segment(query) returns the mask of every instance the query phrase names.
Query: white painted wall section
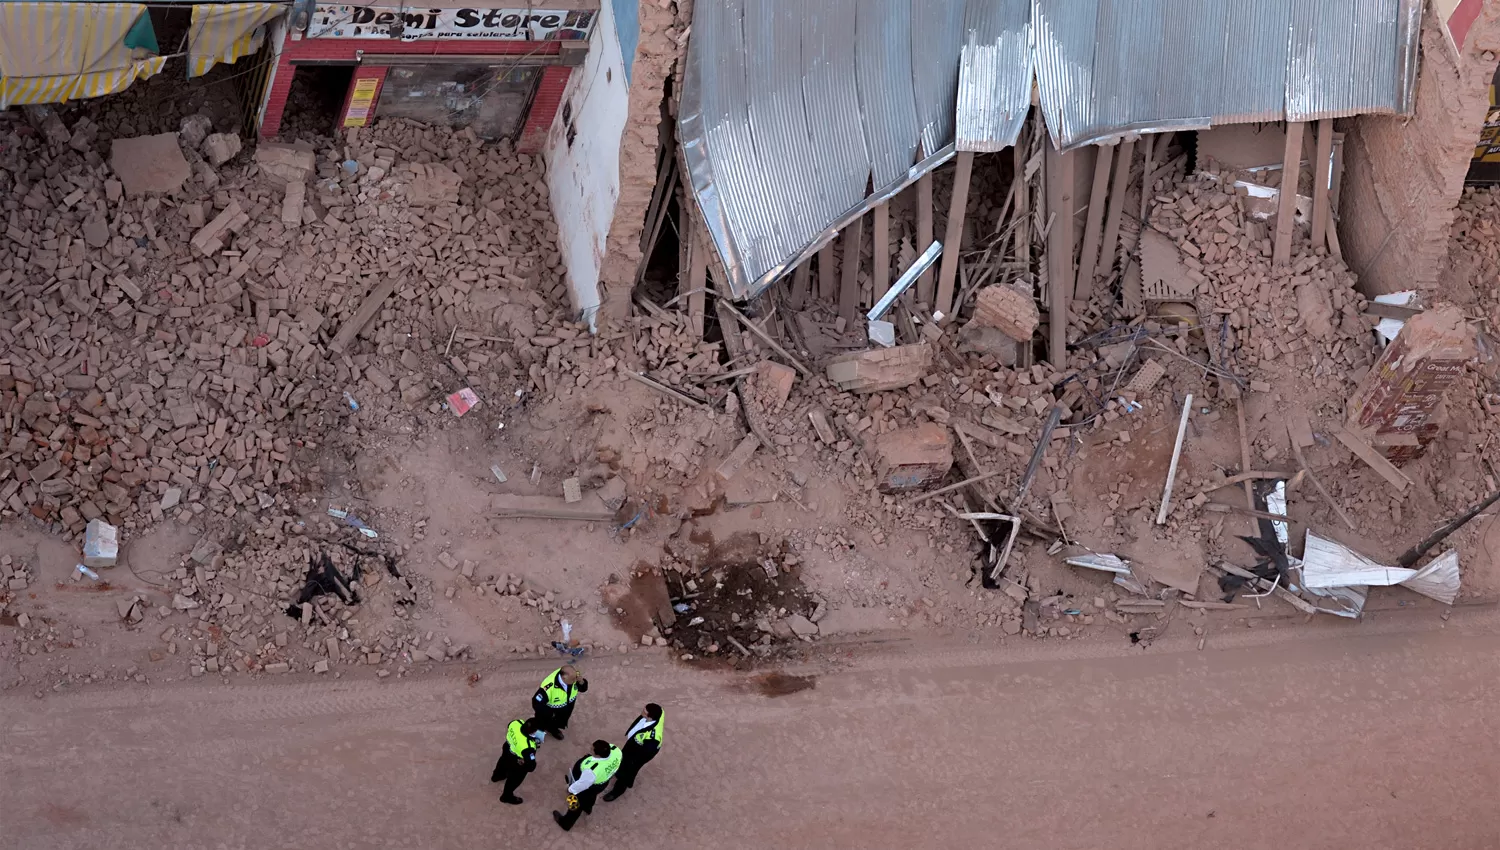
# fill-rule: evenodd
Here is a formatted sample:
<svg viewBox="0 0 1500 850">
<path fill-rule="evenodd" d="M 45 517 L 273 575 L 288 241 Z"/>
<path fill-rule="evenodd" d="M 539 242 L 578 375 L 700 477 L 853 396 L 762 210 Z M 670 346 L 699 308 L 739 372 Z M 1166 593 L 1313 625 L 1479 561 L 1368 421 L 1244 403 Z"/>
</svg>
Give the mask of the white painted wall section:
<svg viewBox="0 0 1500 850">
<path fill-rule="evenodd" d="M 620 190 L 619 153 L 628 114 L 629 98 L 621 51 L 610 3 L 604 2 L 592 35 L 587 61 L 572 75 L 557 119 L 550 129 L 544 151 L 551 204 L 558 227 L 558 241 L 575 308 L 583 319 L 591 322 L 601 302 L 599 280 L 609 232 Z"/>
</svg>

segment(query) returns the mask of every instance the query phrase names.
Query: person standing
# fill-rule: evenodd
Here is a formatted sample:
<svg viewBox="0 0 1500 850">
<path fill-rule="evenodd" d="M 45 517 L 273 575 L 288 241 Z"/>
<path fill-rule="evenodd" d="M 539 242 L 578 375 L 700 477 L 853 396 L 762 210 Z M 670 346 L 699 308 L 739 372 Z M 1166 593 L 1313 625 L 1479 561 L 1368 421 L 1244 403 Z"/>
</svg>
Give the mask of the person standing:
<svg viewBox="0 0 1500 850">
<path fill-rule="evenodd" d="M 533 698 L 534 715 L 538 728 L 554 736 L 559 740 L 564 740 L 564 730 L 568 725 L 578 694 L 587 692 L 588 683 L 571 665 L 557 669 L 542 681 Z"/>
<path fill-rule="evenodd" d="M 512 720 L 507 729 L 505 747 L 494 768 L 491 778 L 492 783 L 505 780 L 500 800 L 505 803 L 519 806 L 524 800 L 514 794 L 529 773 L 536 769 L 536 751 L 543 736 L 534 719 L 518 720 Z"/>
<path fill-rule="evenodd" d="M 637 774 L 642 767 L 656 756 L 662 744 L 664 713 L 660 705 L 650 702 L 628 731 L 626 742 L 622 749 L 622 760 L 619 770 L 615 775 L 613 787 L 602 798 L 606 801 L 616 800 L 632 787 Z"/>
<path fill-rule="evenodd" d="M 622 751 L 603 740 L 597 740 L 593 743 L 591 755 L 581 757 L 567 773 L 568 787 L 567 812 L 553 811 L 553 818 L 564 831 L 569 831 L 583 813 L 591 813 L 595 799 L 619 769 L 622 759 Z"/>
</svg>

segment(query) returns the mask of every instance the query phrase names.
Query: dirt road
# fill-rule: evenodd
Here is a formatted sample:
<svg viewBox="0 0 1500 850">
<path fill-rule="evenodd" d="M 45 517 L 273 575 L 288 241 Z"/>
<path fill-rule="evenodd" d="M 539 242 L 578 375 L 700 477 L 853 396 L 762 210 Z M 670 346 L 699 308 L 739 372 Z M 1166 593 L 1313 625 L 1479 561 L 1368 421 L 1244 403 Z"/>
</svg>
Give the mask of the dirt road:
<svg viewBox="0 0 1500 850">
<path fill-rule="evenodd" d="M 1046 644 L 1040 650 L 906 645 L 848 648 L 815 670 L 814 688 L 773 697 L 744 676 L 692 670 L 658 660 L 598 660 L 566 742 L 546 742 L 519 809 L 501 806 L 486 779 L 502 739 L 502 721 L 521 710 L 544 670 L 539 661 L 486 671 L 475 686 L 459 678 L 199 684 L 0 698 L 0 848 L 458 848 L 509 847 L 687 848 L 1142 847 L 1493 847 L 1500 825 L 1492 795 L 1500 776 L 1495 756 L 1500 616 L 1471 608 L 1445 624 L 1397 617 L 1338 630 L 1262 629 L 1209 635 L 1209 648 L 1198 652 L 1196 640 L 1081 656 L 1077 646 Z M 560 773 L 593 736 L 619 737 L 639 705 L 650 698 L 667 705 L 666 747 L 629 796 L 600 808 L 565 837 L 547 815 L 562 797 Z"/>
</svg>

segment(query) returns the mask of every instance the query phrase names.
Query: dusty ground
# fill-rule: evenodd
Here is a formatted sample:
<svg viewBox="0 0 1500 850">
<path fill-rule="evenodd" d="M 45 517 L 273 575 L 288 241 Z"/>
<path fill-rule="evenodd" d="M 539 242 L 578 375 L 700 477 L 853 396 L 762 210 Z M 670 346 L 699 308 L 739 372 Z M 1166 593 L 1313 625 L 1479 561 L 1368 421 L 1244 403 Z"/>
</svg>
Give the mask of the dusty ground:
<svg viewBox="0 0 1500 850">
<path fill-rule="evenodd" d="M 786 675 L 810 677 L 811 686 L 685 668 L 656 658 L 598 659 L 585 665 L 591 681 L 566 742 L 546 743 L 519 810 L 501 806 L 486 779 L 508 718 L 521 710 L 546 665 L 532 661 L 485 667 L 474 684 L 456 671 L 387 683 L 300 680 L 275 685 L 202 682 L 149 689 L 125 686 L 37 699 L 19 693 L 0 697 L 3 730 L 0 848 L 367 846 L 698 847 L 726 840 L 743 847 L 1023 846 L 1052 848 L 1492 846 L 1500 820 L 1486 800 L 1499 775 L 1492 759 L 1500 633 L 1495 610 L 1482 606 L 1439 616 L 1384 617 L 1331 633 L 1295 627 L 1213 636 L 1202 653 L 1192 640 L 1163 641 L 1146 650 L 1047 642 L 1021 652 L 939 643 L 838 646 Z M 561 796 L 559 775 L 586 739 L 618 734 L 644 700 L 660 700 L 668 711 L 665 752 L 646 768 L 633 794 L 597 810 L 565 839 L 547 817 Z"/>
</svg>

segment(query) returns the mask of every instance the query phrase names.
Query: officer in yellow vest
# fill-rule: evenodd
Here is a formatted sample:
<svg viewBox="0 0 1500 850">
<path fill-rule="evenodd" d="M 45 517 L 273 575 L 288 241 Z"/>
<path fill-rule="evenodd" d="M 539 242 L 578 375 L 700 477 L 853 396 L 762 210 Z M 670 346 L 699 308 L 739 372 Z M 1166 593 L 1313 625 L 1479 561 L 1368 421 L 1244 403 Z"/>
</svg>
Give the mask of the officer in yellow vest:
<svg viewBox="0 0 1500 850">
<path fill-rule="evenodd" d="M 543 736 L 534 719 L 512 720 L 507 729 L 505 747 L 492 772 L 491 782 L 505 781 L 500 801 L 517 806 L 524 801 L 514 793 L 529 773 L 536 769 L 536 751 Z"/>
<path fill-rule="evenodd" d="M 622 750 L 622 763 L 615 776 L 613 788 L 603 796 L 603 800 L 612 801 L 619 798 L 632 786 L 639 770 L 657 755 L 661 747 L 664 718 L 663 707 L 654 703 L 649 703 L 627 732 L 627 738 Z"/>
<path fill-rule="evenodd" d="M 579 759 L 567 775 L 569 795 L 567 799 L 568 807 L 566 812 L 553 811 L 553 818 L 564 831 L 570 830 L 582 813 L 591 813 L 595 799 L 619 769 L 623 755 L 621 750 L 602 740 L 597 740 L 593 743 L 592 754 Z"/>
<path fill-rule="evenodd" d="M 578 695 L 587 691 L 588 683 L 573 666 L 565 666 L 556 670 L 543 680 L 533 698 L 534 715 L 538 727 L 560 740 L 564 739 L 563 731 L 568 724 Z"/>
</svg>

